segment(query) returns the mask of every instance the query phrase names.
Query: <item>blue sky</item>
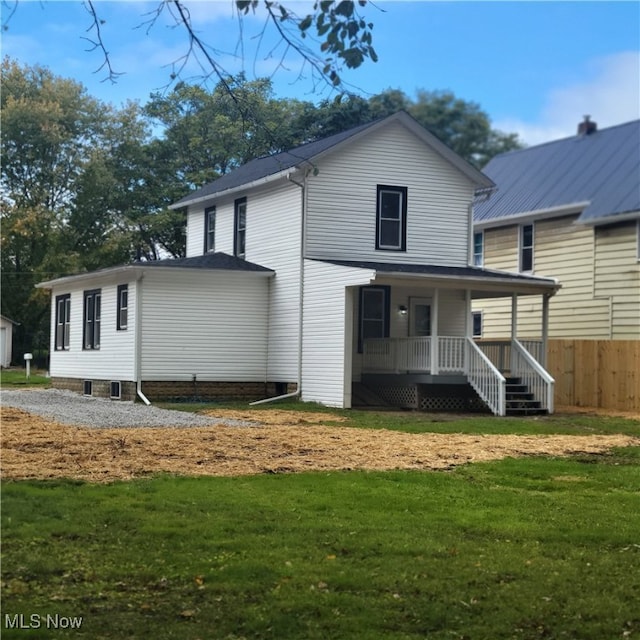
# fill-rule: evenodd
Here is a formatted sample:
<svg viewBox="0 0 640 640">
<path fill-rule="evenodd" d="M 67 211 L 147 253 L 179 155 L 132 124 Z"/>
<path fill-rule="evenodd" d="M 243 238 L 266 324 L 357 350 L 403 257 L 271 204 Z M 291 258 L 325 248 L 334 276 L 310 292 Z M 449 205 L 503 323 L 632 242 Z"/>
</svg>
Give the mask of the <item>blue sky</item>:
<svg viewBox="0 0 640 640">
<path fill-rule="evenodd" d="M 380 62 L 366 64 L 343 77 L 364 96 L 397 87 L 413 97 L 417 89 L 453 91 L 459 98 L 478 103 L 489 116 L 495 128 L 518 133 L 528 145 L 572 135 L 583 115 L 589 113 L 601 128 L 640 118 L 640 2 L 437 2 L 380 2 L 363 10 L 367 20 L 374 23 L 373 36 Z M 2 52 L 24 63 L 45 65 L 58 75 L 82 81 L 90 94 L 119 106 L 129 99 L 145 103 L 150 93 L 167 86 L 173 63 L 186 53 L 188 44 L 184 31 L 170 27 L 170 16 L 165 11 L 153 28 L 139 27 L 158 5 L 158 1 L 96 1 L 96 6 L 104 23 L 101 28 L 115 70 L 125 72 L 114 85 L 105 80 L 105 71 L 97 71 L 103 61 L 99 51 L 88 52 L 91 19 L 82 1 L 19 1 L 13 14 L 14 0 L 6 0 L 1 8 L 3 25 L 8 19 L 8 29 L 3 33 Z M 231 0 L 203 1 L 184 0 L 200 36 L 218 51 L 218 59 L 230 74 L 243 70 L 249 78 L 272 74 L 276 95 L 317 101 L 329 95 L 321 85 L 317 87 L 297 57 L 287 57 L 286 69 L 278 68 L 279 50 L 272 51 L 276 36 L 269 29 L 261 36 L 266 21 L 261 13 L 242 20 L 242 29 Z M 293 0 L 283 2 L 303 14 L 313 3 Z M 199 72 L 193 65 L 185 71 L 185 79 Z"/>
</svg>

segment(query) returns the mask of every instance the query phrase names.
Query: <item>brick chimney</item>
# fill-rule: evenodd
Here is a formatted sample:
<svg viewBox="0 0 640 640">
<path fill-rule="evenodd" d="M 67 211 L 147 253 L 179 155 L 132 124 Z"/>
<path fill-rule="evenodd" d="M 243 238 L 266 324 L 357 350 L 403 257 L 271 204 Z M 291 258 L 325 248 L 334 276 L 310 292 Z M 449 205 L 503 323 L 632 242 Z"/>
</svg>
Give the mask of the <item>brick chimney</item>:
<svg viewBox="0 0 640 640">
<path fill-rule="evenodd" d="M 590 115 L 584 115 L 584 121 L 579 123 L 578 128 L 577 135 L 589 135 L 597 131 L 597 123 L 590 121 Z"/>
</svg>

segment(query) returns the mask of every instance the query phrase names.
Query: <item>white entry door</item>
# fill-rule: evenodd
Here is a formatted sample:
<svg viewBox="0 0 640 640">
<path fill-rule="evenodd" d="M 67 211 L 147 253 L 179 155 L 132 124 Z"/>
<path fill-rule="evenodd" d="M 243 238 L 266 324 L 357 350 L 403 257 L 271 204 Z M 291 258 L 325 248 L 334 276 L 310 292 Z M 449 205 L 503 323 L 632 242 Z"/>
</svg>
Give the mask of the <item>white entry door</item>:
<svg viewBox="0 0 640 640">
<path fill-rule="evenodd" d="M 431 336 L 431 299 L 412 297 L 409 300 L 409 335 L 412 337 L 424 337 Z"/>
</svg>

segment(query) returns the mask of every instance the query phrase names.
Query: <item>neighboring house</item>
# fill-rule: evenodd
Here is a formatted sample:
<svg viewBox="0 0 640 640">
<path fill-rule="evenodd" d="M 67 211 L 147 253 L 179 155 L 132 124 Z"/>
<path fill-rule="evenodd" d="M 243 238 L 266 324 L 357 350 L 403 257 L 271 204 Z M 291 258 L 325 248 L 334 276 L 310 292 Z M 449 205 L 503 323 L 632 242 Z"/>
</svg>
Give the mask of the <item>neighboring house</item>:
<svg viewBox="0 0 640 640">
<path fill-rule="evenodd" d="M 20 324 L 4 316 L 0 315 L 0 367 L 7 368 L 11 365 L 12 357 L 13 331 L 14 325 Z"/>
<path fill-rule="evenodd" d="M 478 198 L 474 210 L 474 264 L 489 268 L 558 278 L 563 288 L 550 302 L 548 335 L 552 338 L 640 340 L 640 120 L 600 130 L 588 117 L 579 126 L 576 136 L 496 156 L 483 170 L 498 186 L 489 198 Z M 511 300 L 478 301 L 473 304 L 477 334 L 490 340 L 511 334 Z M 521 299 L 519 303 L 517 335 L 523 338 L 540 337 L 542 305 L 538 300 Z"/>
<path fill-rule="evenodd" d="M 471 267 L 471 204 L 476 193 L 493 189 L 493 182 L 450 150 L 407 114 L 403 112 L 282 153 L 252 161 L 183 198 L 173 206 L 187 209 L 187 258 L 140 263 L 40 283 L 52 293 L 51 376 L 55 385 L 116 397 L 189 395 L 250 396 L 293 395 L 341 408 L 372 391 L 389 402 L 427 409 L 467 388 L 473 388 L 495 413 L 504 414 L 508 407 L 505 379 L 472 340 L 471 301 L 477 298 L 511 295 L 548 301 L 558 288 L 556 280 Z M 553 410 L 552 379 L 518 342 L 512 368 L 534 392 L 544 410 Z"/>
</svg>

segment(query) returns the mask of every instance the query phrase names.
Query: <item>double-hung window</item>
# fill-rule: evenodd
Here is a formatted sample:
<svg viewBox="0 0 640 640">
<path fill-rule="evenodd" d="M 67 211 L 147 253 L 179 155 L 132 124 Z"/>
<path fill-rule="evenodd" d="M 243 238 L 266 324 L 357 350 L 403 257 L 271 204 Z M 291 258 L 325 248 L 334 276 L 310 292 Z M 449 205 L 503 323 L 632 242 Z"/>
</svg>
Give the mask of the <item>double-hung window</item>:
<svg viewBox="0 0 640 640">
<path fill-rule="evenodd" d="M 484 239 L 483 232 L 477 232 L 473 234 L 473 266 L 479 267 L 483 267 L 484 257 Z"/>
<path fill-rule="evenodd" d="M 246 198 L 241 198 L 234 201 L 234 255 L 241 258 L 245 258 L 246 248 L 246 213 L 247 203 Z"/>
<path fill-rule="evenodd" d="M 534 228 L 533 224 L 525 224 L 520 227 L 520 233 L 519 270 L 522 272 L 532 272 L 534 264 Z"/>
<path fill-rule="evenodd" d="M 406 251 L 407 205 L 407 187 L 377 185 L 376 248 L 377 250 Z"/>
<path fill-rule="evenodd" d="M 69 293 L 64 295 L 56 296 L 56 319 L 55 342 L 55 350 L 68 350 L 70 345 L 70 304 L 71 298 Z"/>
<path fill-rule="evenodd" d="M 117 330 L 126 330 L 128 325 L 128 284 L 124 284 L 117 287 Z"/>
<path fill-rule="evenodd" d="M 215 234 L 216 212 L 216 207 L 210 207 L 205 209 L 205 218 L 204 241 L 205 242 L 204 249 L 205 253 L 215 251 Z"/>
<path fill-rule="evenodd" d="M 389 287 L 383 286 L 370 286 L 360 288 L 360 311 L 359 334 L 359 350 L 362 351 L 363 342 L 368 339 L 384 338 L 389 336 Z"/>
<path fill-rule="evenodd" d="M 100 348 L 101 303 L 101 290 L 96 290 L 84 291 L 84 317 L 83 348 L 86 350 L 94 350 Z"/>
</svg>

